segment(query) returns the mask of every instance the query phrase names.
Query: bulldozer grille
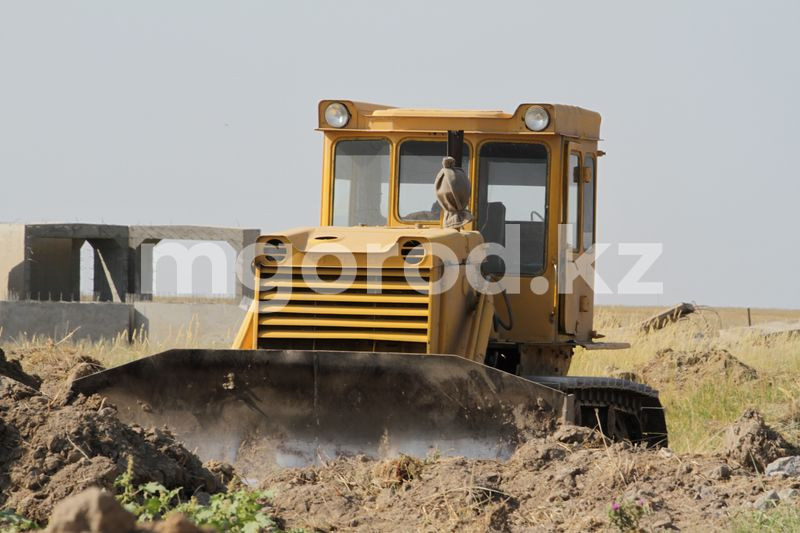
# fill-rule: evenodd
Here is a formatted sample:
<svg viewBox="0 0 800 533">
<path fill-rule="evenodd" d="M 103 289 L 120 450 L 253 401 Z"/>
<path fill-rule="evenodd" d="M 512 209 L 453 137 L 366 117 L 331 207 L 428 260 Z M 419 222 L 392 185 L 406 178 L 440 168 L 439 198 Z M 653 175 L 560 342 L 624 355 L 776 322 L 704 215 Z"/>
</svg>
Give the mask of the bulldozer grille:
<svg viewBox="0 0 800 533">
<path fill-rule="evenodd" d="M 363 351 L 393 351 L 410 353 L 427 353 L 429 340 L 430 272 L 425 269 L 414 270 L 414 279 L 407 279 L 404 269 L 309 267 L 277 267 L 261 266 L 259 278 L 259 312 L 257 329 L 258 347 L 266 349 L 297 349 Z"/>
</svg>

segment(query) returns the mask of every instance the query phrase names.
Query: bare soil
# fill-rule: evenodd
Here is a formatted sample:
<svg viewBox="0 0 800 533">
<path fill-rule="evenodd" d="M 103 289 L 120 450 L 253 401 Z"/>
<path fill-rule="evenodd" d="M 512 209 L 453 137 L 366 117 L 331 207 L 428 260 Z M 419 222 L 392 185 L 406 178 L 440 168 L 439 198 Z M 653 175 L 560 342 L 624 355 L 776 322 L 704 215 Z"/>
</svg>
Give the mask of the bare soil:
<svg viewBox="0 0 800 533">
<path fill-rule="evenodd" d="M 382 460 L 361 456 L 338 458 L 320 466 L 272 471 L 260 483 L 274 492 L 271 513 L 286 526 L 327 531 L 610 531 L 608 510 L 611 503 L 634 503 L 646 509 L 640 526 L 651 531 L 721 529 L 738 513 L 745 512 L 768 490 L 800 489 L 800 479 L 761 475 L 765 466 L 775 458 L 798 453 L 795 447 L 767 425 L 756 411 L 747 411 L 726 433 L 724 452 L 716 455 L 678 455 L 667 449 L 649 450 L 620 443 L 612 445 L 591 429 L 562 426 L 549 435 L 533 434 L 507 462 L 431 456 L 427 458 L 400 457 Z M 135 483 L 158 481 L 169 488 L 182 487 L 185 495 L 223 490 L 234 474 L 224 465 L 203 465 L 165 429 L 132 427 L 117 420 L 115 408 L 98 396 L 67 400 L 68 380 L 98 368 L 98 363 L 74 353 L 53 365 L 48 357 L 27 358 L 25 353 L 15 353 L 22 365 L 10 358 L 0 364 L 0 392 L 0 505 L 46 524 L 55 504 L 92 486 L 113 490 L 113 480 L 126 469 L 129 457 L 133 457 Z M 660 357 L 670 379 L 691 380 L 710 362 L 744 377 L 748 373 L 724 354 L 702 358 L 672 353 Z M 60 510 L 55 525 L 69 519 L 69 510 Z M 659 374 L 655 367 L 647 370 L 651 377 Z"/>
<path fill-rule="evenodd" d="M 115 408 L 97 396 L 77 398 L 66 404 L 65 395 L 48 395 L 15 379 L 0 375 L 0 507 L 13 509 L 18 513 L 40 522 L 45 522 L 55 504 L 62 499 L 91 486 L 113 489 L 113 482 L 127 468 L 129 459 L 133 461 L 134 483 L 157 481 L 169 488 L 182 487 L 188 495 L 200 490 L 210 493 L 225 489 L 220 479 L 202 465 L 199 459 L 187 450 L 165 429 L 128 426 L 117 420 Z M 46 381 L 41 388 L 53 391 L 67 390 L 63 385 L 46 387 Z M 38 378 L 29 375 L 24 381 L 34 383 Z"/>
<path fill-rule="evenodd" d="M 736 457 L 677 455 L 666 449 L 657 451 L 617 444 L 607 446 L 597 434 L 584 428 L 562 427 L 553 437 L 532 439 L 520 448 L 508 462 L 484 461 L 449 458 L 424 461 L 405 458 L 376 462 L 362 456 L 336 460 L 324 466 L 285 471 L 264 480 L 264 486 L 275 490 L 275 511 L 288 525 L 328 531 L 392 531 L 396 530 L 423 531 L 600 531 L 609 529 L 608 508 L 613 501 L 639 503 L 648 509 L 640 525 L 648 530 L 723 528 L 730 518 L 748 507 L 767 489 L 800 488 L 800 481 L 759 476 Z"/>
</svg>

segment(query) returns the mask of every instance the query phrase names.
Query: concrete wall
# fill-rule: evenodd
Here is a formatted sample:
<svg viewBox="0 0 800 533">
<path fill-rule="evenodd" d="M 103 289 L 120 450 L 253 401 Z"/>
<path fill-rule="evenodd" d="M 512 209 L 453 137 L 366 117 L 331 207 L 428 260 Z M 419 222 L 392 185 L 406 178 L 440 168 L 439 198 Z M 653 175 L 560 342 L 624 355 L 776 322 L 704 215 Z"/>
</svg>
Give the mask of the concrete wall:
<svg viewBox="0 0 800 533">
<path fill-rule="evenodd" d="M 20 297 L 25 298 L 26 276 L 24 271 L 25 265 L 25 226 L 21 224 L 0 224 L 0 300 Z"/>
<path fill-rule="evenodd" d="M 0 224 L 0 299 L 79 300 L 79 287 L 80 247 L 87 239 L 95 250 L 94 289 L 96 300 L 121 302 L 152 298 L 152 245 L 164 239 L 210 241 L 222 241 L 228 243 L 236 253 L 247 251 L 243 264 L 250 265 L 253 251 L 248 246 L 254 244 L 261 231 L 255 229 L 227 228 L 199 226 L 124 226 L 100 224 L 66 223 L 50 224 Z M 252 291 L 236 282 L 235 288 L 237 300 L 244 296 L 252 296 Z"/>
<path fill-rule="evenodd" d="M 134 304 L 105 302 L 81 302 L 0 301 L 0 340 L 7 340 L 25 336 L 29 338 L 35 335 L 45 336 L 58 341 L 78 327 L 71 338 L 96 340 L 116 338 L 120 333 L 136 332 L 147 337 L 156 349 L 180 347 L 229 348 L 245 315 L 245 311 L 234 304 L 206 304 L 139 302 Z"/>
<path fill-rule="evenodd" d="M 58 341 L 74 330 L 73 339 L 89 339 L 95 341 L 102 339 L 112 339 L 121 333 L 128 333 L 132 310 L 127 304 L 63 302 L 11 301 L 0 301 L 0 326 L 2 339 L 16 338 L 20 336 L 31 337 L 35 335 L 44 336 Z"/>
</svg>

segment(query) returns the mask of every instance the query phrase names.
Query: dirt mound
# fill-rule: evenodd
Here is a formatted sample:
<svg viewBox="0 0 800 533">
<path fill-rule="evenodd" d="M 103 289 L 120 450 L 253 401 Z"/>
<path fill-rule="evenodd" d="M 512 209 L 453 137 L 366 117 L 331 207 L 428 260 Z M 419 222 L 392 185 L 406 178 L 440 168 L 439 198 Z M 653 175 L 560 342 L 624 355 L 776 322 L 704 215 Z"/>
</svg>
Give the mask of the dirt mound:
<svg viewBox="0 0 800 533">
<path fill-rule="evenodd" d="M 0 350 L 0 375 L 9 377 L 18 381 L 32 388 L 37 389 L 39 388 L 42 382 L 41 378 L 35 375 L 30 375 L 24 372 L 20 363 L 18 360 L 8 360 L 4 351 L 1 347 Z"/>
<path fill-rule="evenodd" d="M 713 349 L 709 351 L 676 351 L 668 348 L 659 351 L 648 363 L 636 369 L 635 373 L 642 382 L 658 387 L 667 384 L 674 384 L 680 386 L 687 384 L 693 384 L 708 379 L 718 379 L 722 377 L 732 380 L 736 383 L 741 383 L 758 378 L 756 370 L 740 361 L 725 349 Z"/>
<path fill-rule="evenodd" d="M 753 469 L 762 473 L 768 464 L 779 458 L 791 455 L 795 455 L 800 452 L 795 446 L 791 444 L 781 435 L 768 426 L 760 413 L 752 409 L 748 409 L 740 418 L 726 430 L 723 447 L 727 456 L 746 468 Z"/>
<path fill-rule="evenodd" d="M 0 348 L 0 374 L 12 378 L 40 391 L 49 397 L 64 402 L 71 382 L 81 377 L 103 370 L 103 365 L 95 359 L 80 353 L 73 346 L 59 346 L 51 341 L 42 345 L 36 345 L 20 349 L 10 349 L 8 358 Z"/>
<path fill-rule="evenodd" d="M 722 457 L 679 456 L 668 450 L 646 450 L 621 444 L 606 447 L 598 435 L 587 429 L 564 426 L 550 437 L 533 439 L 522 445 L 508 462 L 431 457 L 423 460 L 405 457 L 381 461 L 360 457 L 334 460 L 326 465 L 276 472 L 264 480 L 263 486 L 274 492 L 272 513 L 283 518 L 286 527 L 303 527 L 328 531 L 396 531 L 399 524 L 411 531 L 600 531 L 612 529 L 607 513 L 612 502 L 643 506 L 646 510 L 639 526 L 645 530 L 662 531 L 673 528 L 693 529 L 704 523 L 712 529 L 724 527 L 732 516 L 751 504 L 766 490 L 787 488 L 793 481 L 774 478 L 764 479 Z"/>
<path fill-rule="evenodd" d="M 18 513 L 41 522 L 45 521 L 56 502 L 76 492 L 92 486 L 111 488 L 116 477 L 125 471 L 129 458 L 133 459 L 135 484 L 156 480 L 169 488 L 181 487 L 190 494 L 197 490 L 212 492 L 223 490 L 223 486 L 214 475 L 203 467 L 198 458 L 182 447 L 168 431 L 127 426 L 117 419 L 116 410 L 98 397 L 79 397 L 71 405 L 66 405 L 18 382 L 4 377 L 0 377 L 0 500 L 0 506 L 13 509 Z"/>
</svg>

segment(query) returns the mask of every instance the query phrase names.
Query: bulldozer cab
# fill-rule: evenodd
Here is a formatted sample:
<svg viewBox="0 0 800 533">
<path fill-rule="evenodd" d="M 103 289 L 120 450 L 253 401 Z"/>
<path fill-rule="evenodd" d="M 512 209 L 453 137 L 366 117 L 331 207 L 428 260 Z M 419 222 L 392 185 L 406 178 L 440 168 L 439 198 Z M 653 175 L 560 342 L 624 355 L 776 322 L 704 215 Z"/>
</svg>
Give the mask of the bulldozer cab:
<svg viewBox="0 0 800 533">
<path fill-rule="evenodd" d="M 464 136 L 462 167 L 473 187 L 469 208 L 476 217 L 464 229 L 478 231 L 485 241 L 506 249 L 505 257 L 491 256 L 485 266 L 496 275 L 506 274 L 515 291 L 507 291 L 507 302 L 495 295 L 495 306 L 501 316 L 510 307 L 514 316 L 513 327 L 495 332 L 492 341 L 499 345 L 563 346 L 591 342 L 593 305 L 592 272 L 578 272 L 579 265 L 591 265 L 595 232 L 597 162 L 600 114 L 577 107 L 549 104 L 522 104 L 512 113 L 490 111 L 404 109 L 342 100 L 319 102 L 319 129 L 324 135 L 321 225 L 326 226 L 385 226 L 399 228 L 439 227 L 443 215 L 434 193 L 433 179 L 447 151 L 447 131 L 463 130 Z"/>
</svg>

